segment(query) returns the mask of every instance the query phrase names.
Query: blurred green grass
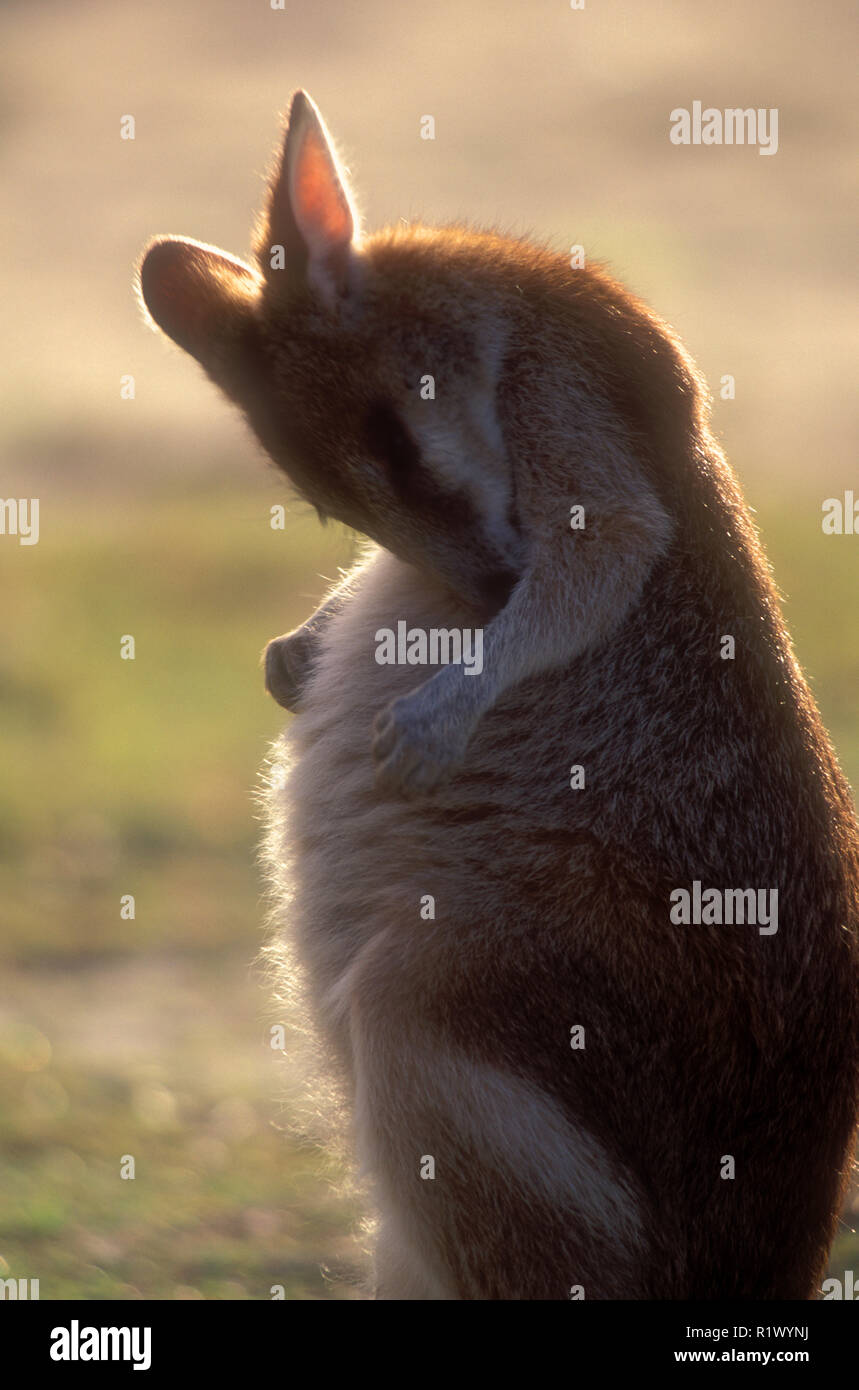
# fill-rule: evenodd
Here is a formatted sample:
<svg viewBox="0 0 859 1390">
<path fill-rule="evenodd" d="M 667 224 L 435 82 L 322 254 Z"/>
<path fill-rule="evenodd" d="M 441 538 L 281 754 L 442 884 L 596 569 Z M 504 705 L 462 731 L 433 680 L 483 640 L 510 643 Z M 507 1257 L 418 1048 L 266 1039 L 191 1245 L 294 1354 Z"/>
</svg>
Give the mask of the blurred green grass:
<svg viewBox="0 0 859 1390">
<path fill-rule="evenodd" d="M 267 1121 L 258 1088 L 244 1090 L 220 1080 L 201 1086 L 194 1050 L 186 1050 L 149 1077 L 145 1071 L 111 1070 L 109 1058 L 92 1069 L 60 1064 L 42 1073 L 0 1066 L 0 1121 L 4 1134 L 0 1189 L 0 1278 L 39 1278 L 42 1299 L 224 1298 L 270 1299 L 274 1286 L 281 1286 L 286 1300 L 358 1296 L 361 1271 L 353 1231 L 357 1217 L 324 1176 L 331 1167 L 310 1145 L 301 1147 Z M 130 1154 L 136 1163 L 133 1181 L 120 1177 L 121 1159 Z M 220 1046 L 236 1042 L 229 1029 Z"/>
<path fill-rule="evenodd" d="M 271 530 L 267 500 L 228 495 L 98 504 L 64 502 L 52 515 L 43 503 L 39 546 L 0 548 L 0 586 L 15 597 L 1 618 L 0 700 L 6 744 L 0 799 L 0 890 L 5 907 L 0 953 L 17 958 L 171 948 L 205 949 L 255 935 L 252 906 L 259 888 L 254 862 L 256 832 L 251 796 L 256 770 L 285 716 L 264 692 L 259 659 L 266 640 L 302 620 L 351 551 L 348 536 L 305 518 L 288 518 L 285 531 Z M 119 923 L 120 895 L 136 896 L 136 920 Z M 120 638 L 135 637 L 135 660 L 120 659 Z"/>
<path fill-rule="evenodd" d="M 198 499 L 178 493 L 151 501 L 77 498 L 44 506 L 38 547 L 0 546 L 0 592 L 15 595 L 0 615 L 0 717 L 5 735 L 0 803 L 0 889 L 4 982 L 0 996 L 0 1277 L 40 1278 L 42 1298 L 261 1298 L 282 1283 L 288 1298 L 354 1298 L 363 1262 L 357 1211 L 334 1190 L 336 1174 L 317 1151 L 280 1133 L 280 1072 L 268 1042 L 265 992 L 249 975 L 263 919 L 252 792 L 259 763 L 285 716 L 264 695 L 258 657 L 267 639 L 304 618 L 351 552 L 350 537 L 307 518 L 288 518 L 285 532 L 270 529 L 268 494 L 226 491 Z M 781 589 L 794 638 L 849 778 L 859 780 L 859 610 L 855 598 L 856 538 L 822 536 L 818 501 L 760 504 L 757 518 Z M 859 1267 L 859 1238 L 845 1227 L 833 1255 L 832 1273 Z M 134 1182 L 119 1178 L 120 1158 L 130 1152 L 138 1163 Z M 120 895 L 135 894 L 136 920 L 120 920 Z M 120 660 L 120 637 L 135 636 L 136 660 Z"/>
<path fill-rule="evenodd" d="M 330 1161 L 291 1136 L 280 1093 L 291 1079 L 270 1048 L 268 1002 L 259 980 L 249 978 L 263 924 L 253 789 L 266 746 L 287 718 L 264 692 L 259 657 L 266 641 L 306 616 L 353 549 L 346 533 L 288 513 L 285 530 L 271 530 L 269 508 L 281 495 L 163 495 L 158 500 L 67 498 L 42 503 L 40 544 L 0 546 L 0 591 L 15 598 L 0 611 L 0 713 L 4 747 L 0 802 L 0 961 L 0 1277 L 39 1278 L 41 1298 L 267 1298 L 278 1283 L 288 1299 L 355 1297 L 363 1263 L 355 1211 L 335 1191 Z M 134 1181 L 119 1178 L 120 1158 L 130 1152 L 138 1164 Z M 135 920 L 120 920 L 120 896 L 135 895 Z M 120 660 L 120 638 L 135 636 L 135 660 Z"/>
</svg>

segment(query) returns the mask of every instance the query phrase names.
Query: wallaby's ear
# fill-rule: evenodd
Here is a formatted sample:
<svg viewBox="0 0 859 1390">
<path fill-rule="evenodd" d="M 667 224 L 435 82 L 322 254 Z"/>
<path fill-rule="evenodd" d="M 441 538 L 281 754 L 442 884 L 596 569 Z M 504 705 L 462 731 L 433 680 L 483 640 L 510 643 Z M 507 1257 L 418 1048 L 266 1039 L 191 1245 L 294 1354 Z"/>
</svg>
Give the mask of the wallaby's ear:
<svg viewBox="0 0 859 1390">
<path fill-rule="evenodd" d="M 174 238 L 159 238 L 146 249 L 139 273 L 140 295 L 149 314 L 159 328 L 207 367 L 214 366 L 223 355 L 224 348 L 237 337 L 248 319 L 259 294 L 259 277 L 248 265 L 212 247 L 193 241 Z"/>
<path fill-rule="evenodd" d="M 298 90 L 292 100 L 280 166 L 271 193 L 267 231 L 268 244 L 258 248 L 261 261 L 270 279 L 285 272 L 292 283 L 305 279 L 330 302 L 345 291 L 348 283 L 349 253 L 356 239 L 357 222 L 347 183 L 318 109 L 306 93 Z M 273 268 L 272 247 L 283 246 L 286 263 L 283 271 Z"/>
</svg>

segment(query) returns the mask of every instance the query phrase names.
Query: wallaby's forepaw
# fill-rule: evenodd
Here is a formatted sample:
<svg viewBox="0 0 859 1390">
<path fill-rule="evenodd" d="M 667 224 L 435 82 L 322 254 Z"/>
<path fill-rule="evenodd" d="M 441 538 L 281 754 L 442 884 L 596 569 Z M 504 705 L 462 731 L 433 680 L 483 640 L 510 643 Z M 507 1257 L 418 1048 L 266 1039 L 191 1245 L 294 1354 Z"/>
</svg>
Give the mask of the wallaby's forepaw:
<svg viewBox="0 0 859 1390">
<path fill-rule="evenodd" d="M 287 710 L 294 711 L 299 707 L 304 688 L 311 668 L 315 633 L 305 627 L 270 641 L 265 650 L 265 687 L 278 703 Z"/>
<path fill-rule="evenodd" d="M 374 726 L 373 753 L 376 769 L 376 784 L 381 789 L 410 798 L 418 797 L 431 791 L 450 775 L 460 763 L 465 751 L 465 743 L 460 744 L 424 710 L 416 697 L 404 696 L 392 702 L 377 716 Z"/>
</svg>

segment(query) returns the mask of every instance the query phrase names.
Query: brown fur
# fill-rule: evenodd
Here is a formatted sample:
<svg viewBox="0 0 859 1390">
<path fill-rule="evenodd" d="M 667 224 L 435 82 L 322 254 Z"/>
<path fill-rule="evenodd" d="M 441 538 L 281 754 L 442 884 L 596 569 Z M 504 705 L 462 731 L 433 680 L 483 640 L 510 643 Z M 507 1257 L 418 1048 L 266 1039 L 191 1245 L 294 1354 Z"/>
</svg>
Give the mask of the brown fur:
<svg viewBox="0 0 859 1390">
<path fill-rule="evenodd" d="M 156 242 L 141 267 L 142 294 L 152 315 L 245 411 L 263 443 L 310 502 L 369 535 L 378 545 L 304 629 L 269 646 L 266 682 L 282 703 L 299 711 L 274 761 L 267 856 L 309 984 L 317 1021 L 353 1104 L 357 1153 L 374 1182 L 382 1220 L 377 1262 L 380 1297 L 563 1298 L 578 1284 L 589 1298 L 812 1298 L 820 1284 L 848 1173 L 859 1105 L 859 835 L 851 798 L 793 653 L 764 556 L 733 475 L 709 432 L 705 386 L 671 331 L 601 270 L 576 270 L 535 245 L 460 228 L 411 227 L 358 240 L 348 191 L 315 108 L 299 93 L 252 270 L 192 242 Z M 376 665 L 373 635 L 403 618 L 416 628 L 486 625 L 486 671 L 478 678 L 445 666 L 420 684 L 411 667 Z M 669 893 L 698 879 L 706 886 L 779 889 L 779 932 L 762 937 L 753 926 L 676 926 L 669 919 Z M 586 530 L 570 532 L 571 505 L 586 506 Z M 585 766 L 586 788 L 570 790 L 570 764 Z M 286 246 L 286 270 L 269 269 L 269 250 Z M 736 660 L 720 660 L 721 635 L 736 638 Z M 570 1027 L 584 1025 L 586 1048 L 570 1050 Z M 419 398 L 424 374 L 435 376 L 436 400 Z M 435 1179 L 420 1178 L 422 1155 L 436 1159 Z M 735 1180 L 719 1176 L 725 1154 L 736 1159 Z M 426 894 L 435 897 L 434 921 L 418 911 Z"/>
</svg>

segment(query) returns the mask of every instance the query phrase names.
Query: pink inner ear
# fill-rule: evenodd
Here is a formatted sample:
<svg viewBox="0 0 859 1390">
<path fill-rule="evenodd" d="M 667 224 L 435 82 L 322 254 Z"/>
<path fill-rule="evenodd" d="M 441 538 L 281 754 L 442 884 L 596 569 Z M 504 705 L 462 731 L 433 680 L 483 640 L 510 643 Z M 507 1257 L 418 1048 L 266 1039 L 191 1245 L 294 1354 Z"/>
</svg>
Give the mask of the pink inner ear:
<svg viewBox="0 0 859 1390">
<path fill-rule="evenodd" d="M 323 255 L 350 242 L 353 234 L 352 215 L 329 152 L 320 131 L 310 128 L 303 139 L 294 175 L 293 203 L 296 220 L 313 254 Z"/>
</svg>

